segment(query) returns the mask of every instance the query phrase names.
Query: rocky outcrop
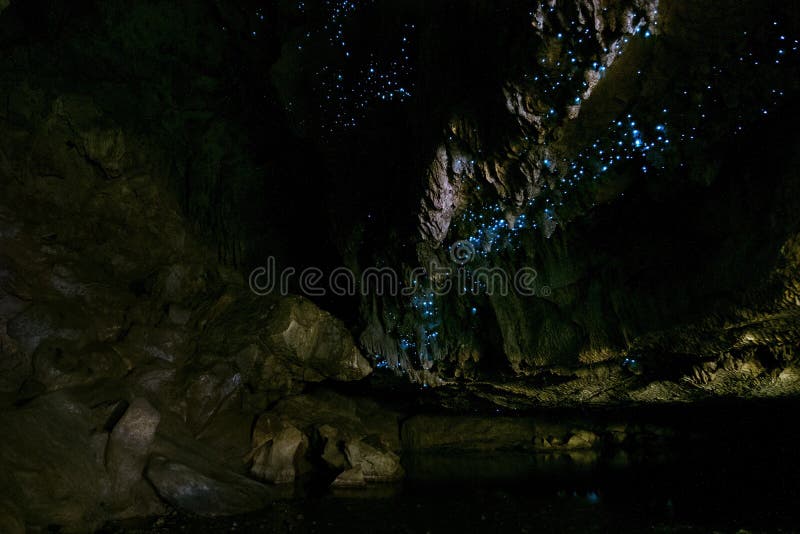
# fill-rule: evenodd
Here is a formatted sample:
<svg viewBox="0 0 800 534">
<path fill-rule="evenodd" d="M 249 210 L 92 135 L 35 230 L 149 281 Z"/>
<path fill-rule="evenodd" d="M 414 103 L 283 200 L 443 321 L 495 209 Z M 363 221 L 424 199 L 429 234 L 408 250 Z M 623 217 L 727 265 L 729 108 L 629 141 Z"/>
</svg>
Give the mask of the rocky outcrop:
<svg viewBox="0 0 800 534">
<path fill-rule="evenodd" d="M 403 478 L 404 470 L 400 463 L 400 457 L 392 451 L 386 450 L 386 446 L 378 439 L 354 440 L 344 440 L 344 448 L 347 470 L 343 474 L 353 469 L 357 469 L 366 482 L 394 482 Z M 350 478 L 349 474 L 345 475 L 345 479 Z"/>
<path fill-rule="evenodd" d="M 240 514 L 259 509 L 276 497 L 268 488 L 241 475 L 229 473 L 222 477 L 214 477 L 177 462 L 170 461 L 162 457 L 156 457 L 149 462 L 145 476 L 163 499 L 178 509 L 197 515 L 207 517 Z"/>
<path fill-rule="evenodd" d="M 7 430 L 0 452 L 3 480 L 0 503 L 12 511 L 13 524 L 31 527 L 59 524 L 83 531 L 108 520 L 159 514 L 169 506 L 204 515 L 240 513 L 260 507 L 276 495 L 268 486 L 246 477 L 251 426 L 261 409 L 283 395 L 300 392 L 310 382 L 359 380 L 372 371 L 341 322 L 302 297 L 255 297 L 236 272 L 221 267 L 192 236 L 165 183 L 163 153 L 118 127 L 85 98 L 62 96 L 54 99 L 19 85 L 5 95 L 19 115 L 5 118 L 0 151 L 0 385 L 3 427 Z M 305 440 L 298 429 L 287 429 L 273 438 L 270 450 L 258 454 L 253 472 L 273 483 L 294 479 L 294 472 L 285 470 L 286 460 L 303 453 Z"/>
<path fill-rule="evenodd" d="M 144 398 L 137 398 L 132 401 L 120 420 L 116 424 L 109 435 L 105 453 L 105 466 L 110 478 L 114 493 L 118 495 L 121 502 L 125 503 L 132 500 L 131 493 L 135 491 L 143 493 L 149 490 L 142 477 L 161 417 L 159 413 Z"/>
<path fill-rule="evenodd" d="M 298 474 L 303 457 L 308 447 L 308 438 L 296 428 L 288 424 L 282 424 L 275 422 L 273 418 L 268 415 L 262 415 L 256 423 L 253 433 L 253 461 L 251 472 L 254 476 L 276 484 L 293 482 Z"/>
<path fill-rule="evenodd" d="M 341 487 L 357 487 L 369 482 L 393 482 L 403 478 L 404 471 L 400 463 L 399 414 L 387 410 L 371 400 L 346 397 L 327 390 L 319 390 L 312 394 L 288 397 L 260 417 L 253 432 L 253 473 L 273 482 L 293 481 L 309 462 L 322 463 L 336 475 L 333 485 Z"/>
<path fill-rule="evenodd" d="M 328 379 L 344 381 L 361 379 L 371 373 L 371 366 L 356 347 L 351 336 L 342 323 L 304 298 L 292 296 L 283 298 L 251 297 L 234 301 L 230 294 L 219 298 L 213 313 L 219 314 L 207 328 L 201 342 L 201 350 L 213 354 L 232 354 L 237 365 L 243 371 L 242 379 L 256 391 L 265 392 L 272 400 L 284 395 L 301 391 L 304 383 L 319 382 Z"/>
</svg>

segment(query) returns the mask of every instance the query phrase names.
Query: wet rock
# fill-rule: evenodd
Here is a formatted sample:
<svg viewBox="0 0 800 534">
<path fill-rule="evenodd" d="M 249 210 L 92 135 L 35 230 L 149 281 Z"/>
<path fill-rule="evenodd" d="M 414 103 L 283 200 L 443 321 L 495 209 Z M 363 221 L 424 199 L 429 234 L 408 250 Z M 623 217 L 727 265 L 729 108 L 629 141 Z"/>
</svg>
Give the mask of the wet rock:
<svg viewBox="0 0 800 534">
<path fill-rule="evenodd" d="M 538 436 L 534 440 L 538 448 L 545 450 L 560 450 L 567 451 L 589 449 L 595 448 L 600 445 L 601 441 L 600 437 L 593 432 L 583 429 L 567 431 L 563 430 L 555 435 L 549 433 L 545 435 Z"/>
<path fill-rule="evenodd" d="M 242 374 L 243 382 L 251 385 L 254 390 L 268 392 L 276 398 L 301 391 L 303 383 L 332 379 L 340 381 L 358 380 L 372 372 L 371 366 L 356 347 L 350 334 L 341 322 L 306 299 L 292 296 L 284 298 L 239 295 L 230 295 L 221 311 L 209 311 L 211 316 L 200 344 L 200 350 L 211 353 L 228 354 L 236 361 Z"/>
<path fill-rule="evenodd" d="M 367 482 L 360 464 L 356 466 L 346 470 L 339 474 L 332 484 L 333 487 L 342 488 L 361 488 L 366 486 Z"/>
<path fill-rule="evenodd" d="M 268 347 L 275 353 L 289 360 L 299 363 L 306 369 L 305 376 L 313 377 L 315 372 L 322 378 L 331 378 L 339 380 L 356 380 L 364 377 L 371 373 L 371 366 L 355 346 L 349 333 L 341 322 L 303 298 L 291 297 L 281 300 L 271 314 L 267 330 Z"/>
<path fill-rule="evenodd" d="M 302 432 L 293 426 L 277 422 L 271 416 L 262 416 L 256 424 L 253 437 L 254 448 L 251 472 L 254 476 L 275 484 L 281 484 L 294 481 L 299 471 L 303 455 L 308 447 L 308 439 Z"/>
<path fill-rule="evenodd" d="M 457 184 L 461 182 L 462 165 L 459 165 L 459 157 L 449 153 L 447 147 L 443 145 L 438 148 L 435 158 L 427 172 L 427 193 L 422 202 L 422 207 L 420 217 L 420 231 L 428 239 L 438 244 L 442 242 L 446 236 L 454 213 L 459 204 Z"/>
<path fill-rule="evenodd" d="M 570 437 L 566 444 L 567 449 L 587 449 L 592 448 L 598 445 L 600 441 L 599 436 L 592 432 L 587 430 L 576 430 Z"/>
<path fill-rule="evenodd" d="M 114 486 L 114 492 L 124 501 L 134 485 L 141 481 L 148 455 L 156 433 L 161 417 L 160 413 L 144 398 L 137 398 L 132 401 L 122 417 L 111 432 L 106 455 L 106 467 L 111 476 Z"/>
<path fill-rule="evenodd" d="M 272 495 L 264 485 L 232 472 L 214 473 L 203 472 L 187 465 L 169 460 L 163 457 L 155 457 L 148 462 L 146 473 L 147 479 L 151 482 L 160 496 L 178 509 L 205 517 L 246 513 L 261 508 L 270 501 Z"/>
<path fill-rule="evenodd" d="M 299 456 L 307 446 L 305 437 L 297 429 L 287 428 L 277 435 L 271 443 L 263 446 L 257 453 L 254 459 L 254 464 L 251 472 L 256 476 L 273 483 L 280 484 L 294 481 L 297 471 L 295 466 Z"/>
<path fill-rule="evenodd" d="M 325 390 L 320 390 L 308 395 L 293 396 L 280 402 L 260 418 L 253 435 L 254 445 L 270 440 L 287 424 L 313 438 L 314 448 L 309 452 L 319 456 L 311 459 L 315 461 L 320 460 L 333 470 L 344 471 L 358 467 L 366 482 L 388 482 L 400 479 L 405 475 L 399 461 L 400 442 L 399 437 L 399 415 L 383 408 L 372 400 L 347 397 Z"/>
<path fill-rule="evenodd" d="M 361 440 L 349 441 L 345 443 L 345 455 L 349 466 L 360 470 L 364 480 L 368 482 L 394 482 L 402 479 L 405 473 L 401 465 L 399 456 L 393 452 L 385 449 L 383 445 L 374 440 Z"/>
<path fill-rule="evenodd" d="M 184 465 L 212 477 L 223 477 L 230 472 L 246 476 L 249 470 L 250 435 L 254 417 L 227 408 L 223 411 L 218 412 L 200 433 L 188 425 L 182 415 L 169 410 L 164 411 L 151 448 L 150 457 L 159 456 Z"/>
</svg>

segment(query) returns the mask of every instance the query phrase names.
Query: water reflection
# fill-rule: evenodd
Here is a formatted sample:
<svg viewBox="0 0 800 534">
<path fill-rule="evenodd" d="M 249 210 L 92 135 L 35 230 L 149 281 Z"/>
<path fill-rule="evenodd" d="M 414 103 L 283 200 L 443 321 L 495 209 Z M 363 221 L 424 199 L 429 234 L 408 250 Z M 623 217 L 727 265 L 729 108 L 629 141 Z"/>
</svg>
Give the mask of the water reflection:
<svg viewBox="0 0 800 534">
<path fill-rule="evenodd" d="M 569 474 L 588 473 L 597 467 L 601 459 L 600 451 L 588 449 L 584 450 L 545 452 L 515 452 L 517 451 L 459 453 L 455 454 L 446 452 L 413 454 L 405 456 L 404 461 L 409 480 L 413 482 L 460 481 L 484 482 L 497 481 L 517 481 L 527 478 Z M 605 463 L 620 468 L 628 466 L 628 455 L 621 451 L 611 457 L 603 459 Z"/>
</svg>

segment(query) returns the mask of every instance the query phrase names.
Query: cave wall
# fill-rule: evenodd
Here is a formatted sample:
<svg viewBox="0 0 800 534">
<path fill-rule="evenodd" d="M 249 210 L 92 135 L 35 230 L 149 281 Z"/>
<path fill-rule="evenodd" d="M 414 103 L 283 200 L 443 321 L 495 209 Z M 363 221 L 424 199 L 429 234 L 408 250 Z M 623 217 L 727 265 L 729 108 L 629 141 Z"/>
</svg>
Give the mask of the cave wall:
<svg viewBox="0 0 800 534">
<path fill-rule="evenodd" d="M 282 492 L 247 477 L 252 463 L 252 429 L 259 414 L 278 399 L 297 394 L 314 382 L 359 380 L 373 371 L 342 322 L 300 296 L 255 297 L 238 271 L 219 263 L 217 252 L 193 232 L 174 193 L 168 187 L 174 169 L 157 140 L 121 126 L 85 95 L 53 94 L 22 83 L 2 94 L 13 113 L 0 115 L 0 386 L 0 419 L 5 430 L 0 450 L 0 530 L 13 533 L 57 524 L 79 532 L 98 528 L 107 520 L 163 514 L 169 505 L 207 515 L 239 513 L 259 508 Z M 270 452 L 274 438 L 257 442 L 263 455 Z"/>
<path fill-rule="evenodd" d="M 489 66 L 492 82 L 463 73 L 462 92 L 474 87 L 474 99 L 440 102 L 439 117 L 449 114 L 423 171 L 414 255 L 391 245 L 392 239 L 381 240 L 371 259 L 377 263 L 465 268 L 452 260 L 450 247 L 466 241 L 471 250 L 468 271 L 496 267 L 513 274 L 523 267 L 536 269 L 535 295 L 435 296 L 431 290 L 413 299 L 363 299 L 364 348 L 417 380 L 434 384 L 464 377 L 480 381 L 498 373 L 505 378 L 553 373 L 576 377 L 576 369 L 606 363 L 627 368 L 632 360 L 657 375 L 674 360 L 676 367 L 699 366 L 721 364 L 726 357 L 740 362 L 766 351 L 767 371 L 778 373 L 792 358 L 797 336 L 793 253 L 797 228 L 795 163 L 786 159 L 798 142 L 791 123 L 797 66 L 797 14 L 791 6 L 662 2 L 578 3 L 551 11 L 546 3 L 533 10 L 462 10 L 468 28 L 471 16 L 523 35 L 502 52 L 501 67 Z M 619 142 L 622 163 L 607 159 Z M 503 33 L 498 39 L 506 45 L 513 39 Z M 527 20 L 527 31 L 514 22 Z"/>
</svg>

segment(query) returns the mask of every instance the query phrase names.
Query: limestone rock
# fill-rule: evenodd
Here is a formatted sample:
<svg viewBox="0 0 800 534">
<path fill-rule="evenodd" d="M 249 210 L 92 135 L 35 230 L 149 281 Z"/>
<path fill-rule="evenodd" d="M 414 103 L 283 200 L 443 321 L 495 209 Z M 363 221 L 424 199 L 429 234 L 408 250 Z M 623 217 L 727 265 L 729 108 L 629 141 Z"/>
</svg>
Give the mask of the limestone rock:
<svg viewBox="0 0 800 534">
<path fill-rule="evenodd" d="M 400 414 L 387 409 L 371 399 L 345 396 L 329 390 L 321 389 L 310 394 L 293 396 L 279 402 L 267 413 L 277 420 L 292 424 L 308 435 L 317 434 L 331 443 L 343 446 L 345 441 L 359 440 L 368 436 L 375 436 L 389 450 L 397 452 L 401 449 L 399 430 Z"/>
<path fill-rule="evenodd" d="M 374 442 L 371 444 L 361 440 L 347 441 L 344 447 L 348 465 L 360 470 L 365 482 L 394 482 L 402 479 L 405 473 L 401 465 L 399 456 L 393 452 L 385 449 L 379 444 Z"/>
<path fill-rule="evenodd" d="M 223 473 L 205 473 L 181 463 L 175 462 L 162 457 L 155 457 L 148 462 L 146 473 L 147 479 L 152 483 L 159 495 L 176 508 L 205 517 L 240 514 L 259 509 L 271 499 L 272 495 L 264 485 L 231 472 Z"/>
<path fill-rule="evenodd" d="M 356 347 L 351 335 L 343 323 L 304 298 L 292 296 L 282 298 L 271 296 L 258 297 L 239 294 L 230 296 L 224 309 L 214 312 L 199 343 L 199 351 L 230 355 L 236 362 L 245 384 L 249 384 L 253 390 L 267 392 L 276 398 L 300 392 L 304 383 L 331 379 L 339 381 L 359 380 L 372 372 L 371 366 Z"/>
<path fill-rule="evenodd" d="M 387 482 L 399 480 L 405 475 L 400 462 L 399 415 L 383 408 L 372 400 L 347 397 L 330 391 L 320 390 L 308 395 L 293 396 L 280 402 L 260 418 L 254 429 L 253 438 L 254 447 L 258 447 L 260 443 L 267 443 L 279 436 L 285 427 L 289 425 L 314 438 L 315 446 L 314 451 L 325 464 L 333 470 L 347 471 L 357 467 L 366 482 Z M 264 447 L 262 454 L 264 458 L 268 458 L 269 450 Z M 346 479 L 355 473 L 347 474 Z"/>
<path fill-rule="evenodd" d="M 364 377 L 371 373 L 371 366 L 355 346 L 349 333 L 341 322 L 318 308 L 309 301 L 299 297 L 290 297 L 281 300 L 271 314 L 267 334 L 268 344 L 271 350 L 287 359 L 298 363 L 321 376 L 341 380 L 356 380 Z"/>
<path fill-rule="evenodd" d="M 254 440 L 263 441 L 254 452 L 251 473 L 255 476 L 272 483 L 279 484 L 293 482 L 298 472 L 298 464 L 302 461 L 302 456 L 308 447 L 308 440 L 305 435 L 293 426 L 287 425 L 268 437 L 257 436 Z"/>
<path fill-rule="evenodd" d="M 123 499 L 126 493 L 141 479 L 146 464 L 149 451 L 154 439 L 157 428 L 161 419 L 159 412 L 144 398 L 138 398 L 133 400 L 125 413 L 111 432 L 106 455 L 106 467 L 111 475 L 115 491 Z"/>
<path fill-rule="evenodd" d="M 332 484 L 333 487 L 344 488 L 361 488 L 366 486 L 367 484 L 361 465 L 356 466 L 346 470 L 339 474 Z"/>
</svg>

